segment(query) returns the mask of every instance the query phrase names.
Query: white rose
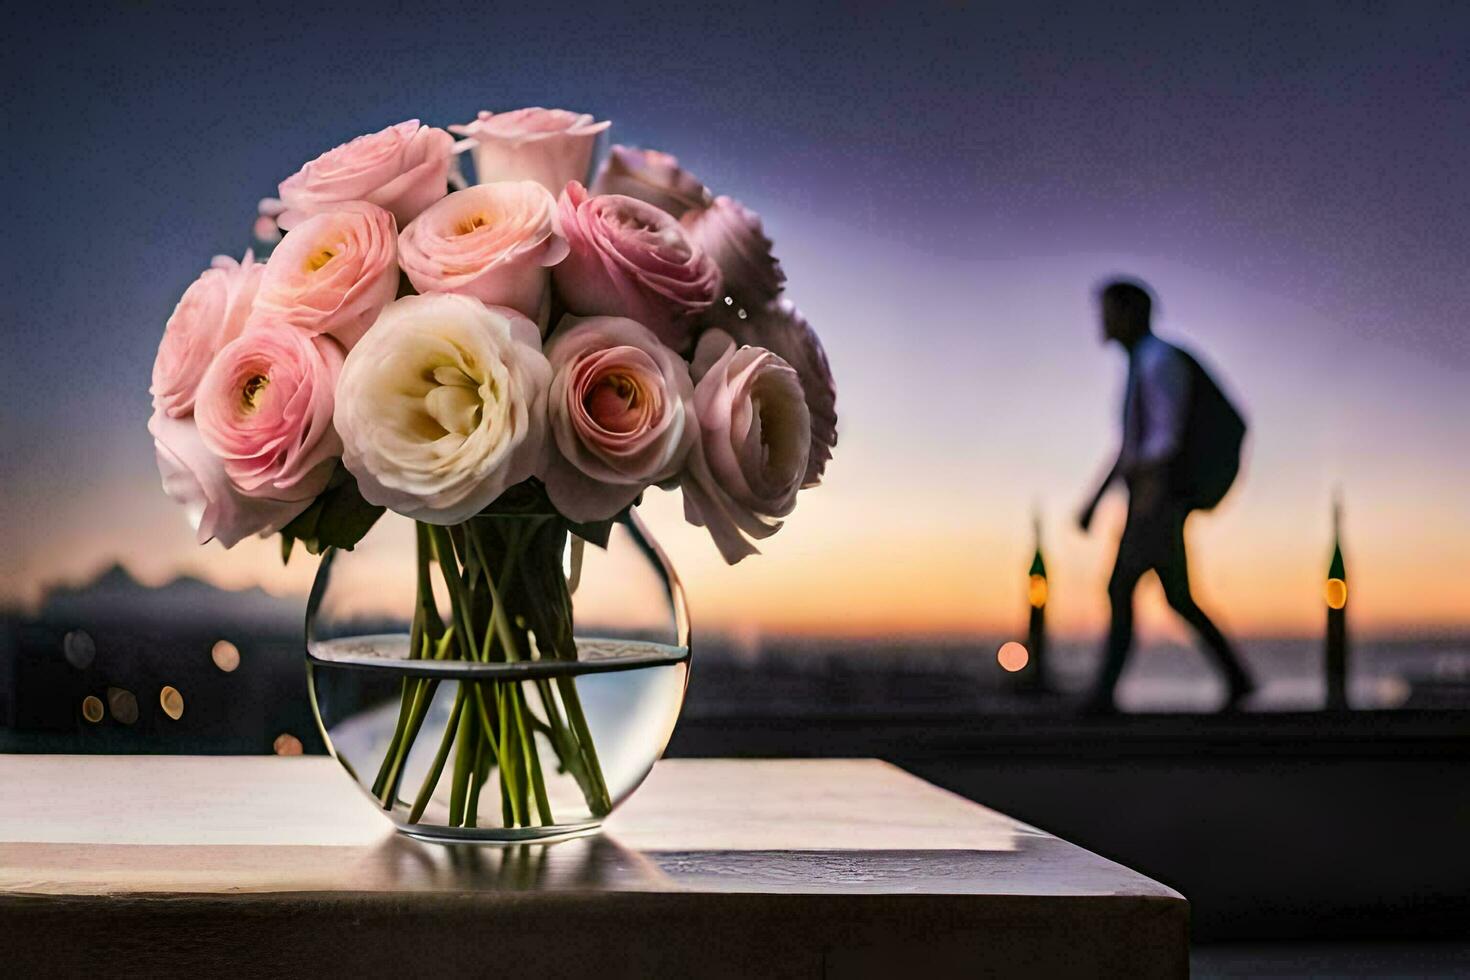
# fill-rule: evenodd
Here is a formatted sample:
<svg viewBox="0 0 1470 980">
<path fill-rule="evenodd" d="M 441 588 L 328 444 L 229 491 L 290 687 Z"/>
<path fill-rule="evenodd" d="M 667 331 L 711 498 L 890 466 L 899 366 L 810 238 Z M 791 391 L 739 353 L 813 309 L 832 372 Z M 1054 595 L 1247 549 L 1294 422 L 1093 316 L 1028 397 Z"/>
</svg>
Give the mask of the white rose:
<svg viewBox="0 0 1470 980">
<path fill-rule="evenodd" d="M 488 307 L 472 297 L 448 293 L 405 297 L 389 305 L 347 357 L 338 386 L 335 423 L 343 443 L 343 462 L 356 478 L 365 500 L 423 522 L 445 525 L 462 522 L 491 504 L 506 489 L 539 471 L 546 447 L 546 394 L 552 370 L 539 348 L 539 330 L 529 319 L 509 308 Z"/>
</svg>

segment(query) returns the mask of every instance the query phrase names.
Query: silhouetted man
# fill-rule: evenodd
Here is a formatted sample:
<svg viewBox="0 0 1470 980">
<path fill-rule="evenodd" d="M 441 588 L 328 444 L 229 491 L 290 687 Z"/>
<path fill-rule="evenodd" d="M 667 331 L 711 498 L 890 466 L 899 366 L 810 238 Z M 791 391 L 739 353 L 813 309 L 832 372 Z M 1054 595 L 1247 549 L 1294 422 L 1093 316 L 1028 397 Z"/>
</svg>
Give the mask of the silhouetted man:
<svg viewBox="0 0 1470 980">
<path fill-rule="evenodd" d="M 1140 578 L 1151 569 L 1157 573 L 1169 605 L 1196 631 L 1211 656 L 1226 675 L 1229 691 L 1226 707 L 1233 707 L 1255 688 L 1224 635 L 1194 601 L 1190 588 L 1183 526 L 1191 508 L 1201 505 L 1179 485 L 1188 480 L 1188 467 L 1181 468 L 1181 461 L 1192 462 L 1214 447 L 1193 445 L 1211 438 L 1199 421 L 1201 388 L 1228 406 L 1218 389 L 1189 354 L 1155 336 L 1151 330 L 1152 295 L 1142 283 L 1118 279 L 1107 284 L 1099 293 L 1103 339 L 1117 341 L 1128 353 L 1128 374 L 1124 403 L 1121 448 L 1116 462 L 1078 518 L 1082 530 L 1087 531 L 1099 501 L 1116 478 L 1125 481 L 1129 496 L 1127 519 L 1109 585 L 1111 620 L 1101 672 L 1086 709 L 1101 712 L 1115 710 L 1113 696 L 1133 640 L 1133 594 Z M 1205 506 L 1213 506 L 1236 475 L 1232 467 L 1216 497 Z M 1236 465 L 1244 423 L 1235 441 Z"/>
</svg>

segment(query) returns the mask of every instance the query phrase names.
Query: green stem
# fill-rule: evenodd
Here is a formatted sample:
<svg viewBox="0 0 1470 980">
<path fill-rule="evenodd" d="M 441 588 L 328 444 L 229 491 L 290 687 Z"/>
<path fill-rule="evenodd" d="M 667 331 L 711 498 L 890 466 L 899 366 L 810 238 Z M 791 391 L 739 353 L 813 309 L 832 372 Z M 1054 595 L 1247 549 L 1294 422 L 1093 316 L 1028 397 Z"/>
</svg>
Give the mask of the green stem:
<svg viewBox="0 0 1470 980">
<path fill-rule="evenodd" d="M 391 809 L 401 783 L 404 763 L 417 737 L 437 689 L 439 679 L 419 678 L 413 681 L 417 686 L 404 737 L 393 750 L 393 758 L 385 785 L 379 797 L 381 803 L 387 809 Z M 434 660 L 442 660 L 447 653 L 454 630 L 451 626 L 440 638 L 434 654 Z"/>
<path fill-rule="evenodd" d="M 465 820 L 466 802 L 469 792 L 469 782 L 473 776 L 477 761 L 476 756 L 480 743 L 476 735 L 475 712 L 468 710 L 460 710 L 458 731 L 455 737 L 456 744 L 454 769 L 452 777 L 449 810 L 449 826 L 462 826 Z M 462 703 L 465 698 L 464 682 L 461 682 L 458 699 Z"/>
<path fill-rule="evenodd" d="M 400 708 L 395 728 L 372 788 L 373 795 L 381 800 L 384 798 L 384 787 L 392 777 L 392 766 L 407 730 L 415 696 L 419 685 L 418 680 L 405 677 L 402 682 Z"/>
<path fill-rule="evenodd" d="M 573 677 L 557 677 L 556 683 L 573 732 L 584 755 L 592 791 L 587 801 L 593 816 L 600 817 L 607 815 L 611 809 L 610 797 L 602 772 L 590 730 L 580 704 Z"/>
<path fill-rule="evenodd" d="M 486 699 L 483 688 L 483 684 L 477 683 L 474 688 L 474 694 L 483 732 L 499 764 L 501 776 L 500 783 L 502 798 L 502 817 L 505 826 L 514 826 L 514 815 L 511 803 L 510 782 L 514 777 L 511 764 L 502 750 L 503 743 L 497 739 L 497 733 L 503 730 L 503 715 L 498 713 L 495 719 L 491 718 L 486 706 Z M 493 685 L 492 698 L 498 691 L 498 685 Z"/>
<path fill-rule="evenodd" d="M 472 599 L 464 592 L 465 584 L 456 561 L 452 539 L 447 528 L 431 524 L 429 531 L 435 554 L 451 596 L 452 615 L 460 631 L 459 644 L 464 660 L 471 661 L 476 659 L 471 622 Z"/>
<path fill-rule="evenodd" d="M 528 731 L 526 717 L 528 710 L 523 693 L 518 684 L 512 684 L 510 692 L 518 728 L 518 736 L 524 752 L 524 761 L 530 776 L 531 787 L 542 824 L 547 825 L 554 823 L 547 794 L 537 748 L 534 740 L 534 731 Z"/>
<path fill-rule="evenodd" d="M 478 534 L 470 534 L 473 544 L 479 554 L 482 565 L 487 569 L 486 582 L 492 599 L 491 622 L 504 649 L 507 661 L 518 659 L 514 637 L 510 632 L 511 626 L 499 591 L 494 580 L 494 576 L 489 574 L 483 544 Z M 519 526 L 517 527 L 514 545 L 507 550 L 514 555 L 518 549 Z M 508 580 L 508 575 L 502 575 L 503 582 Z"/>
<path fill-rule="evenodd" d="M 503 800 L 503 810 L 507 814 L 506 825 L 511 827 L 525 825 L 529 820 L 526 810 L 526 790 L 521 775 L 522 755 L 516 741 L 516 729 L 511 720 L 506 685 L 496 683 L 496 697 L 500 720 L 501 775 Z"/>
<path fill-rule="evenodd" d="M 475 763 L 469 797 L 466 806 L 464 826 L 469 827 L 477 826 L 479 807 L 479 799 L 482 788 L 488 777 L 494 753 L 493 745 L 489 732 L 480 728 L 480 737 L 476 740 Z"/>
<path fill-rule="evenodd" d="M 469 662 L 510 664 L 529 659 L 577 660 L 569 588 L 561 564 L 568 531 L 556 518 L 537 515 L 511 519 L 475 518 L 454 528 L 418 524 L 418 598 L 410 639 L 410 659 L 457 657 Z M 608 790 L 574 677 L 547 679 L 461 682 L 435 757 L 409 812 L 408 822 L 419 822 L 455 749 L 448 812 L 449 826 L 473 826 L 478 822 L 480 792 L 497 766 L 505 827 L 554 824 L 537 733 L 543 733 L 563 772 L 575 779 L 593 815 L 601 818 L 611 809 Z M 439 682 L 438 678 L 407 678 L 400 694 L 400 713 L 372 790 L 386 806 L 396 803 L 408 756 L 431 707 Z M 446 628 L 433 599 L 432 564 L 438 564 L 450 597 L 450 625 Z M 536 715 L 528 687 L 534 687 L 547 720 Z"/>
<path fill-rule="evenodd" d="M 477 712 L 484 734 L 496 756 L 500 756 L 500 750 L 496 740 L 499 726 L 497 722 L 492 720 L 488 712 L 481 682 L 475 682 L 473 689 L 473 694 L 476 704 Z"/>
<path fill-rule="evenodd" d="M 573 677 L 559 677 L 556 681 L 571 729 L 570 744 L 562 758 L 564 767 L 570 768 L 575 778 L 579 771 L 583 777 L 578 780 L 593 815 L 599 817 L 606 815 L 611 809 L 610 797 Z M 553 655 L 575 660 L 576 654 L 571 627 L 572 612 L 565 582 L 560 573 L 560 555 L 556 554 L 554 567 L 545 574 L 557 579 L 561 587 L 555 593 L 561 608 L 557 623 L 565 628 L 554 632 L 549 630 L 542 642 L 550 642 Z M 492 584 L 491 588 L 497 610 L 503 605 Z M 542 522 L 538 522 L 529 529 L 533 536 Z M 552 703 L 546 701 L 550 721 Z M 569 764 L 567 760 L 576 758 L 580 754 L 575 764 Z"/>
<path fill-rule="evenodd" d="M 426 655 L 430 636 L 443 633 L 444 627 L 433 604 L 429 567 L 431 556 L 431 547 L 424 524 L 415 522 L 416 541 L 415 545 L 417 582 L 415 608 L 408 652 L 409 659 L 420 659 Z M 407 731 L 414 700 L 420 686 L 419 681 L 403 678 L 400 707 L 397 723 L 372 788 L 373 795 L 381 800 L 385 798 L 384 788 L 392 777 L 391 769 Z"/>
<path fill-rule="evenodd" d="M 432 796 L 443 770 L 451 746 L 455 738 L 464 701 L 464 691 L 462 686 L 457 694 L 441 743 L 407 819 L 409 823 L 417 823 Z"/>
<path fill-rule="evenodd" d="M 403 745 L 403 735 L 409 728 L 409 715 L 413 710 L 413 697 L 419 688 L 419 682 L 404 676 L 403 683 L 403 690 L 398 701 L 398 722 L 392 729 L 392 738 L 388 740 L 388 751 L 382 755 L 382 764 L 378 768 L 378 777 L 372 780 L 372 795 L 382 800 L 382 790 L 391 778 L 392 760 L 398 756 L 398 746 Z"/>
<path fill-rule="evenodd" d="M 581 759 L 580 751 L 557 704 L 551 681 L 546 679 L 537 679 L 536 688 L 550 723 L 544 727 L 563 771 L 572 775 L 586 798 L 592 796 L 592 785 Z"/>
<path fill-rule="evenodd" d="M 417 610 L 423 617 L 425 631 L 432 637 L 441 636 L 445 628 L 434 599 L 430 566 L 433 555 L 433 546 L 427 525 L 416 522 L 417 586 L 416 594 Z"/>
</svg>

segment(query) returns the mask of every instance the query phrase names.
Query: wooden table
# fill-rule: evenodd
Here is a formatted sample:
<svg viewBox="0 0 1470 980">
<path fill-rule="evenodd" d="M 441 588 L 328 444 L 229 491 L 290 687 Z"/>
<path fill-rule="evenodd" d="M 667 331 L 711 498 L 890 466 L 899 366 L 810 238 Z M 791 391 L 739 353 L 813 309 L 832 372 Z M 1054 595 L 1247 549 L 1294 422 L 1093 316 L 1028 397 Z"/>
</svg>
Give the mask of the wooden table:
<svg viewBox="0 0 1470 980">
<path fill-rule="evenodd" d="M 0 756 L 0 971 L 4 976 L 95 975 L 495 977 L 876 976 L 1181 976 L 1187 973 L 1187 902 L 1169 887 L 874 760 L 667 760 L 598 836 L 543 846 L 441 846 L 400 837 L 333 761 L 324 758 L 21 756 Z"/>
</svg>

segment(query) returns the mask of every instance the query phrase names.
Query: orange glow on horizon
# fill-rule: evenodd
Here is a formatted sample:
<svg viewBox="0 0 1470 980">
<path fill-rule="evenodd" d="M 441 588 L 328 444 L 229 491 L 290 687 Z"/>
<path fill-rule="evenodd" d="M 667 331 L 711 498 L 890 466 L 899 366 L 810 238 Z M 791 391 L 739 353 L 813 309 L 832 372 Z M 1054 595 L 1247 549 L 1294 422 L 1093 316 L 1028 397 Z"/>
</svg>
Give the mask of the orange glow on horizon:
<svg viewBox="0 0 1470 980">
<path fill-rule="evenodd" d="M 1352 601 L 1355 636 L 1470 634 L 1470 580 L 1459 571 L 1470 542 L 1470 457 L 1453 451 L 1465 434 L 1463 368 L 1451 359 L 1354 334 L 1306 304 L 1202 263 L 1115 252 L 1029 253 L 994 261 L 923 248 L 830 217 L 771 209 L 763 217 L 781 232 L 781 259 L 822 337 L 841 391 L 841 445 L 820 486 L 807 491 L 779 534 L 758 543 L 762 554 L 727 568 L 703 529 L 687 526 L 679 494 L 650 489 L 639 510 L 669 554 L 687 589 L 696 635 L 975 639 L 983 657 L 1005 637 L 1020 635 L 1038 588 L 1018 582 L 1037 546 L 1031 515 L 1042 513 L 1048 578 L 1044 598 L 1049 636 L 1097 642 L 1107 625 L 1106 585 L 1126 510 L 1121 491 L 1108 495 L 1085 536 L 1069 519 L 1115 440 L 1124 367 L 1117 351 L 1097 346 L 1091 285 L 1104 270 L 1129 269 L 1159 286 L 1167 300 L 1159 332 L 1199 348 L 1237 392 L 1251 420 L 1249 457 L 1238 485 L 1217 510 L 1189 518 L 1191 580 L 1200 602 L 1232 637 L 1321 637 L 1324 594 L 1325 505 L 1337 486 L 1354 500 Z M 106 445 L 60 441 L 39 465 L 18 465 L 7 480 L 6 561 L 0 568 L 0 604 L 24 614 L 37 610 L 48 586 L 85 584 L 116 560 L 145 585 L 160 586 L 185 573 L 227 589 L 257 588 L 304 605 L 316 564 L 300 547 L 283 568 L 277 541 L 249 539 L 232 550 L 197 545 L 180 510 L 162 494 L 148 448 L 139 380 L 128 378 L 137 416 L 116 420 Z M 1150 575 L 1138 595 L 1140 634 L 1190 639 Z M 392 560 L 364 566 L 356 586 L 365 611 L 396 604 L 402 572 Z M 935 309 L 960 311 L 917 338 L 893 326 L 913 320 L 910 293 L 888 287 L 904 268 Z M 1353 353 L 1329 371 L 1303 371 L 1326 346 L 1349 343 Z M 630 601 L 638 582 L 606 591 L 609 605 Z M 1302 405 L 1326 403 L 1333 412 L 1303 412 Z"/>
</svg>

